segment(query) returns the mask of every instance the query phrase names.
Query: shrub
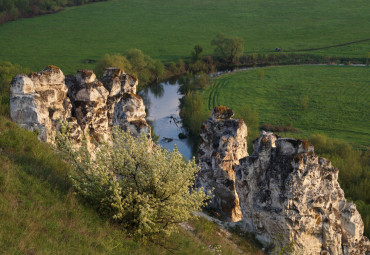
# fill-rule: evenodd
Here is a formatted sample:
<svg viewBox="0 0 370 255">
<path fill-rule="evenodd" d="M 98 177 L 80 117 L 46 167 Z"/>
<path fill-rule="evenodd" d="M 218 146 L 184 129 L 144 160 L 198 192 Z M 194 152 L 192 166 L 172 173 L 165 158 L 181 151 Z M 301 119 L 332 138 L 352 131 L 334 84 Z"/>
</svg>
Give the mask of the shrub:
<svg viewBox="0 0 370 255">
<path fill-rule="evenodd" d="M 209 113 L 205 111 L 204 112 L 203 102 L 203 98 L 198 94 L 193 91 L 188 91 L 184 97 L 183 97 L 181 106 L 180 115 L 182 117 L 184 125 L 185 125 L 190 133 L 197 136 L 199 135 L 200 129 L 203 122 L 209 117 Z"/>
<path fill-rule="evenodd" d="M 94 70 L 97 76 L 102 76 L 102 75 L 104 71 L 107 67 L 116 67 L 122 69 L 126 72 L 128 73 L 132 72 L 132 66 L 125 56 L 121 55 L 117 53 L 112 55 L 108 54 L 105 54 L 103 58 L 104 59 L 99 60 L 96 65 Z"/>
<path fill-rule="evenodd" d="M 193 212 L 200 210 L 208 197 L 203 191 L 193 189 L 195 175 L 199 169 L 196 165 L 194 159 L 186 163 L 183 159 L 181 154 L 176 149 L 171 153 L 158 146 L 153 147 L 148 153 L 149 140 L 143 135 L 138 139 L 133 137 L 127 132 L 115 129 L 112 138 L 113 142 L 99 144 L 92 157 L 89 153 L 85 143 L 79 150 L 74 149 L 73 144 L 65 135 L 59 134 L 57 138 L 58 147 L 64 151 L 74 168 L 70 176 L 75 189 L 103 214 L 122 224 L 127 231 L 135 237 L 148 238 L 157 234 L 169 234 L 176 230 L 176 224 L 187 220 L 193 217 Z"/>
</svg>

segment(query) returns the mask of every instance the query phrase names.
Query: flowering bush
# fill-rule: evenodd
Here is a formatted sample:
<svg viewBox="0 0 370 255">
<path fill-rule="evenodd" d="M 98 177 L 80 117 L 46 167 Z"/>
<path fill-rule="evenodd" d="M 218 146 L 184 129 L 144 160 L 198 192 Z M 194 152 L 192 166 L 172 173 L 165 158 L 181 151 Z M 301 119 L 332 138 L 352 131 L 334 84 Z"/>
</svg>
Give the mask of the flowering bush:
<svg viewBox="0 0 370 255">
<path fill-rule="evenodd" d="M 59 134 L 56 140 L 58 147 L 68 156 L 68 160 L 72 163 L 74 169 L 70 176 L 76 191 L 84 197 L 102 213 L 111 217 L 116 221 L 122 224 L 128 232 L 137 237 L 148 237 L 161 233 L 169 234 L 175 230 L 176 223 L 184 222 L 193 217 L 193 212 L 200 210 L 208 198 L 203 190 L 195 190 L 193 187 L 195 175 L 199 170 L 194 159 L 186 163 L 177 149 L 170 153 L 158 146 L 150 147 L 150 141 L 143 135 L 139 139 L 132 136 L 127 132 L 116 129 L 113 131 L 112 142 L 100 143 L 90 155 L 86 141 L 78 150 L 67 135 Z"/>
</svg>

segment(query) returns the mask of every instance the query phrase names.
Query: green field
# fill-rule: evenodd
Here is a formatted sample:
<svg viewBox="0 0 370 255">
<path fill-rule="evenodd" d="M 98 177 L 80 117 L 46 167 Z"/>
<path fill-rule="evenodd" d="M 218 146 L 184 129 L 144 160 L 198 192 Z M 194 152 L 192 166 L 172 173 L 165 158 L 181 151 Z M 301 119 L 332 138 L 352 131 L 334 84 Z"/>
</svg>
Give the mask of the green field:
<svg viewBox="0 0 370 255">
<path fill-rule="evenodd" d="M 165 60 L 172 60 L 188 57 L 195 44 L 201 44 L 207 53 L 214 52 L 209 42 L 220 31 L 229 36 L 238 36 L 244 39 L 246 52 L 272 52 L 277 46 L 287 51 L 328 46 L 369 38 L 370 34 L 370 0 L 328 0 L 324 1 L 288 0 L 283 1 L 269 0 L 202 0 L 175 0 L 171 1 L 159 0 L 113 0 L 77 7 L 72 7 L 58 13 L 10 22 L 0 26 L 0 60 L 17 63 L 37 71 L 49 64 L 59 65 L 65 73 L 74 73 L 76 69 L 93 67 L 86 60 L 98 60 L 106 53 L 121 53 L 130 48 L 137 48 L 154 58 Z M 360 43 L 309 52 L 322 55 L 363 57 L 370 49 L 370 41 Z"/>
<path fill-rule="evenodd" d="M 202 92 L 206 109 L 211 109 L 217 105 L 224 105 L 234 109 L 237 114 L 245 103 L 259 112 L 260 124 L 265 123 L 276 125 L 289 125 L 299 129 L 300 133 L 288 134 L 297 137 L 306 137 L 315 133 L 322 133 L 332 138 L 337 138 L 357 146 L 369 148 L 370 144 L 370 71 L 369 67 L 331 66 L 288 66 L 284 67 L 275 67 L 263 68 L 264 76 L 261 81 L 257 74 L 257 70 L 253 70 L 232 74 L 223 75 L 217 78 L 213 86 Z M 307 97 L 307 109 L 302 109 L 302 101 L 303 97 Z"/>
</svg>

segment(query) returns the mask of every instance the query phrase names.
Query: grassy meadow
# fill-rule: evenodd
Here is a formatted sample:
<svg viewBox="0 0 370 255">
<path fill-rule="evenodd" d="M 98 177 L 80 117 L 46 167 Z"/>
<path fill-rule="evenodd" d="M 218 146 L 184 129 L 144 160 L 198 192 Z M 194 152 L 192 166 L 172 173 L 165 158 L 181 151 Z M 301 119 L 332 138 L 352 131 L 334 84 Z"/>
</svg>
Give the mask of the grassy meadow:
<svg viewBox="0 0 370 255">
<path fill-rule="evenodd" d="M 203 97 L 205 107 L 209 110 L 218 105 L 223 105 L 232 108 L 238 114 L 245 104 L 258 111 L 260 124 L 265 123 L 277 125 L 291 126 L 301 131 L 299 133 L 289 134 L 283 134 L 298 137 L 307 137 L 316 133 L 322 133 L 332 138 L 338 138 L 359 147 L 369 148 L 370 144 L 370 83 L 370 69 L 366 67 L 336 66 L 287 66 L 283 67 L 271 67 L 224 75 L 217 77 L 213 86 L 201 92 Z M 263 70 L 262 80 L 258 75 L 259 70 Z"/>
<path fill-rule="evenodd" d="M 317 48 L 370 38 L 370 2 L 363 0 L 346 0 L 342 1 L 332 0 L 322 1 L 288 0 L 284 1 L 268 0 L 220 0 L 216 1 L 180 0 L 167 1 L 163 0 L 113 0 L 81 6 L 68 8 L 60 13 L 15 21 L 0 25 L 0 61 L 9 61 L 37 71 L 49 64 L 60 66 L 65 73 L 74 73 L 77 69 L 94 67 L 90 60 L 97 60 L 107 53 L 122 53 L 131 48 L 137 48 L 154 58 L 166 61 L 188 57 L 195 44 L 202 44 L 206 54 L 214 53 L 210 42 L 219 31 L 229 36 L 238 36 L 244 39 L 246 53 L 263 52 L 273 52 L 276 47 L 293 52 L 299 49 Z M 321 55 L 363 57 L 370 50 L 370 41 L 309 52 Z"/>
</svg>

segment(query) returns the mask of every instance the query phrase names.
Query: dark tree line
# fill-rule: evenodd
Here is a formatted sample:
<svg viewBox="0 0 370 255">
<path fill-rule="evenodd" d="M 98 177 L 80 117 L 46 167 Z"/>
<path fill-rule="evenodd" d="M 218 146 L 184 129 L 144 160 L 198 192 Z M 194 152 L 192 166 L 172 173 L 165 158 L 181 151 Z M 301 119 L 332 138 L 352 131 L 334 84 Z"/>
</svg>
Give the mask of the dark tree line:
<svg viewBox="0 0 370 255">
<path fill-rule="evenodd" d="M 108 1 L 106 0 L 0 0 L 0 25 L 8 21 L 45 14 L 55 12 L 60 10 L 64 7 L 68 6 L 81 5 L 92 2 Z"/>
</svg>

